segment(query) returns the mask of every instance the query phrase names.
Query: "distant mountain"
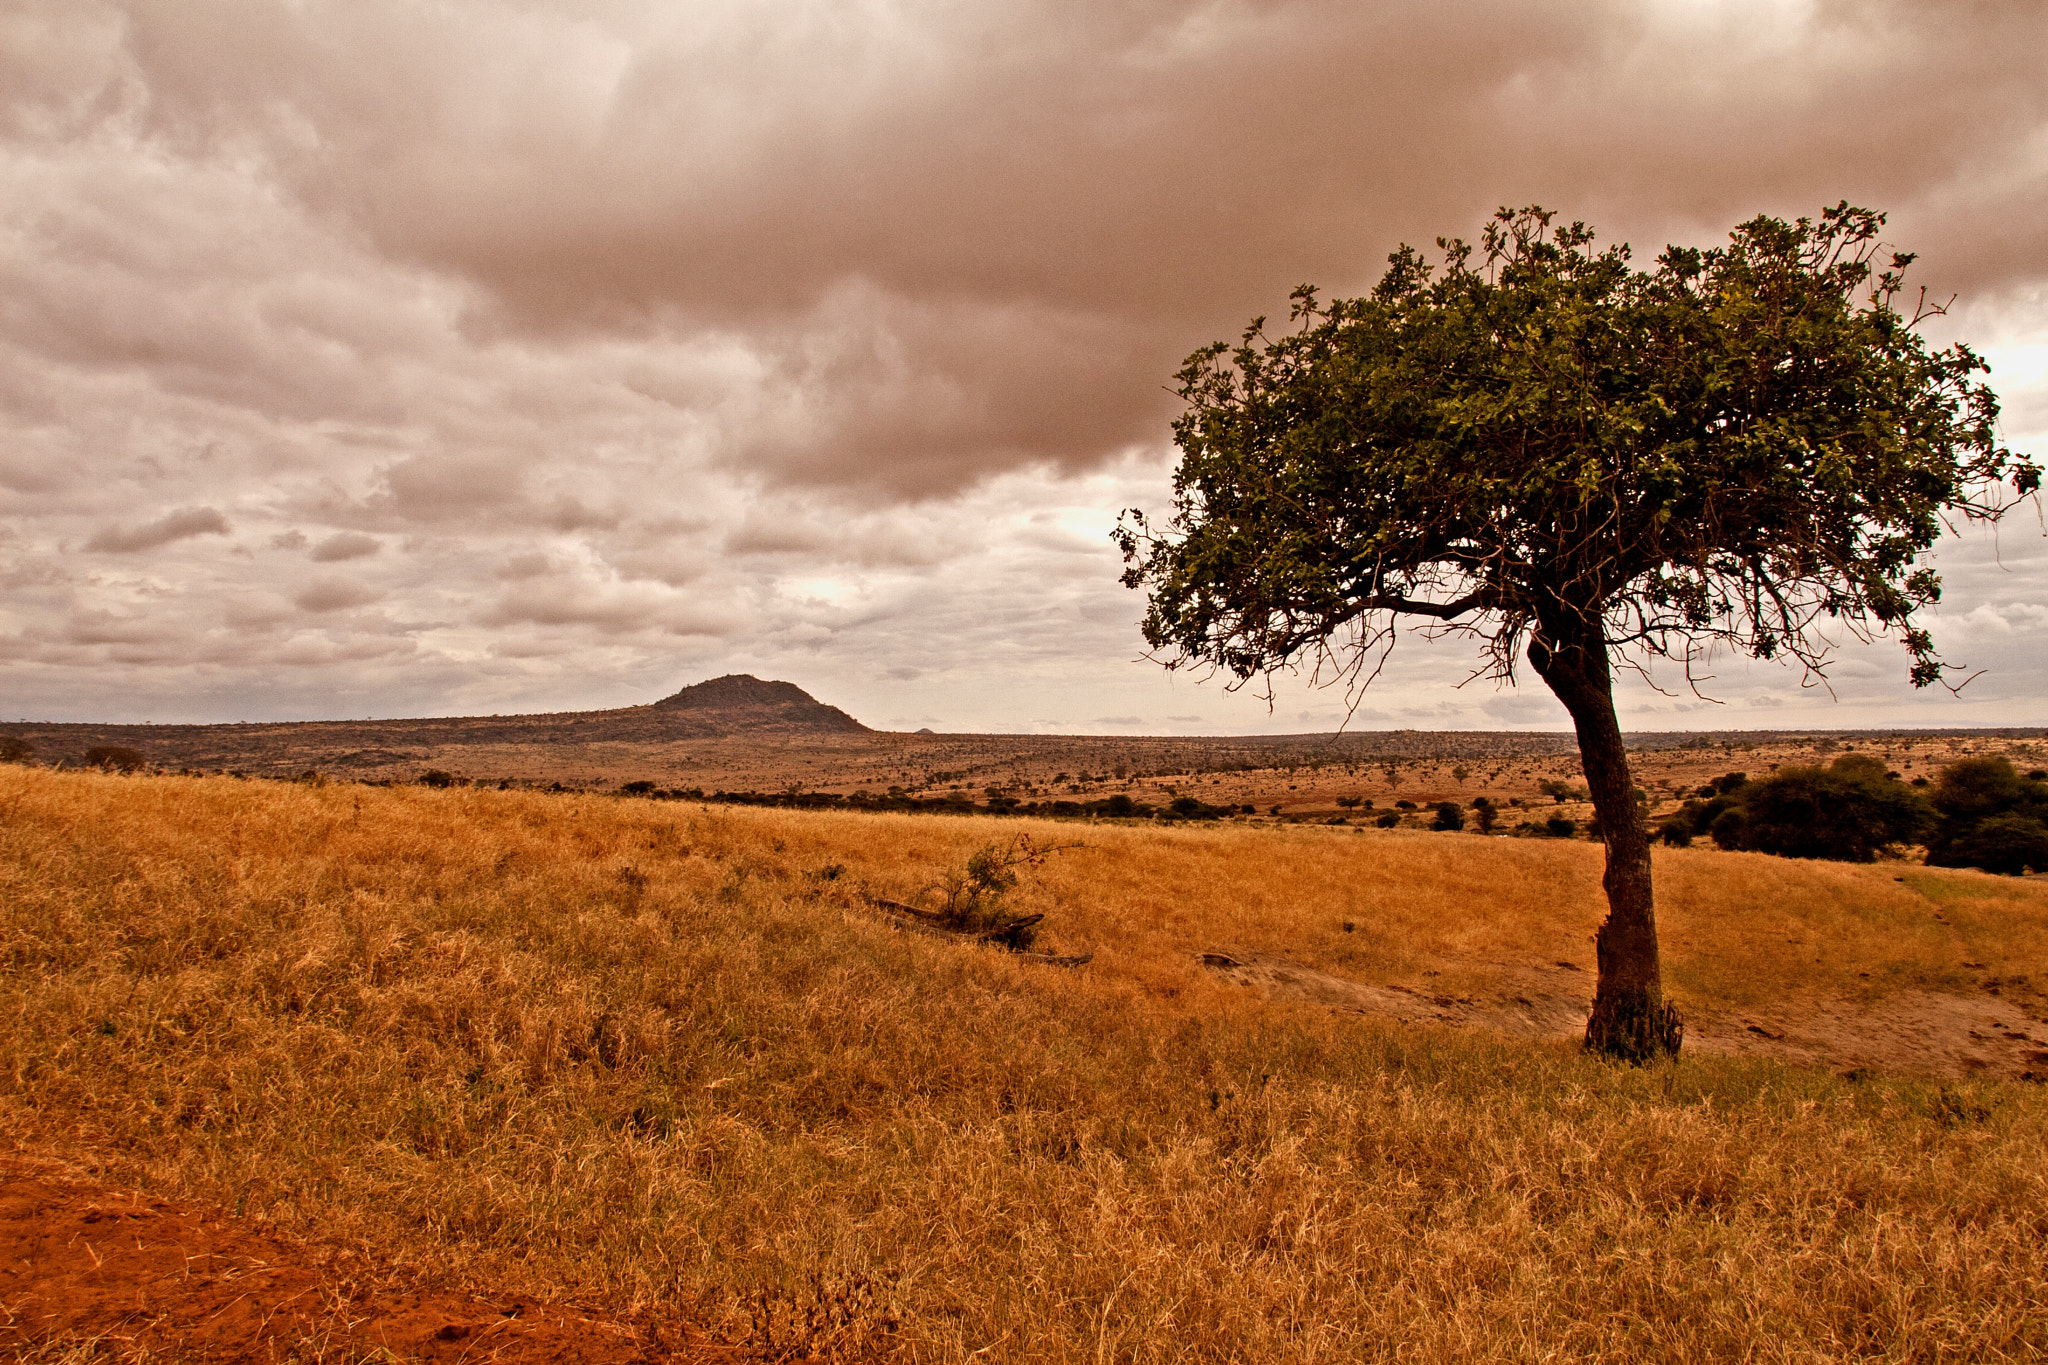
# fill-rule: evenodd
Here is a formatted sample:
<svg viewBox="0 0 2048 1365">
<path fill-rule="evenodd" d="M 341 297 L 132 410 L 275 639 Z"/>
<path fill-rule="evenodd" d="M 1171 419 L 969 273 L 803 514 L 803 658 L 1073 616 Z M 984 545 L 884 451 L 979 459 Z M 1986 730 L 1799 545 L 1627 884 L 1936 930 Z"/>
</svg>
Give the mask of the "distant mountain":
<svg viewBox="0 0 2048 1365">
<path fill-rule="evenodd" d="M 746 674 L 730 674 L 690 686 L 652 704 L 653 709 L 713 714 L 739 728 L 765 728 L 852 732 L 864 732 L 868 728 L 840 709 L 819 702 L 796 685 L 786 681 L 765 681 Z"/>
<path fill-rule="evenodd" d="M 192 725 L 45 724 L 29 722 L 0 725 L 0 736 L 27 742 L 38 761 L 80 764 L 87 749 L 98 744 L 133 748 L 151 762 L 165 768 L 236 769 L 267 773 L 320 769 L 363 771 L 432 763 L 457 767 L 466 761 L 461 751 L 539 746 L 667 745 L 682 741 L 759 738 L 767 741 L 873 733 L 846 712 L 818 701 L 793 683 L 731 674 L 687 687 L 652 704 L 600 711 L 439 718 Z"/>
</svg>

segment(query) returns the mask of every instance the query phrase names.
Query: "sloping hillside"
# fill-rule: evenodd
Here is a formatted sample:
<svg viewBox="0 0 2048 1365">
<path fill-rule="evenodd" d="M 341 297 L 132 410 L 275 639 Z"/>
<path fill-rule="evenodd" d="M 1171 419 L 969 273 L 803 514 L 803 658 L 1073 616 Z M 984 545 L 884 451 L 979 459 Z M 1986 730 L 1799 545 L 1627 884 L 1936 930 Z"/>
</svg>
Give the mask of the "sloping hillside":
<svg viewBox="0 0 2048 1365">
<path fill-rule="evenodd" d="M 839 708 L 821 703 L 792 683 L 732 674 L 688 687 L 651 705 L 607 710 L 506 716 L 202 725 L 14 724 L 0 728 L 31 745 L 39 762 L 78 765 L 92 746 L 132 747 L 152 764 L 166 769 L 235 770 L 268 774 L 307 770 L 359 773 L 426 764 L 461 765 L 464 750 L 628 744 L 639 745 L 733 737 L 791 737 L 866 734 L 868 729 Z"/>
</svg>

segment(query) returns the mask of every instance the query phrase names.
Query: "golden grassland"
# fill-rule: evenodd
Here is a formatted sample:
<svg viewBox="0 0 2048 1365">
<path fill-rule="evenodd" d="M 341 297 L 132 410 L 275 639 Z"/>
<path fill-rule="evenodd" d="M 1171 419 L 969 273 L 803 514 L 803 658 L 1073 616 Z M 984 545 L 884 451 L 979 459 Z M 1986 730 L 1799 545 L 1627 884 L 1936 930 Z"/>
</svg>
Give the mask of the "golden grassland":
<svg viewBox="0 0 2048 1365">
<path fill-rule="evenodd" d="M 1592 845 L 1306 828 L 1129 828 L 723 808 L 582 796 L 142 778 L 0 768 L 0 1122 L 14 1139 L 172 1195 L 211 1199 L 299 1233 L 361 1241 L 432 1277 L 696 1322 L 754 1348 L 923 1361 L 2022 1360 L 2048 1353 L 2048 1097 L 2038 1085 L 1863 1079 L 1721 1056 L 1637 1070 L 1594 1062 L 1568 1046 L 1369 1021 L 1256 998 L 1205 973 L 1191 955 L 1215 947 L 1265 948 L 1359 980 L 1397 982 L 1525 959 L 1590 961 L 1601 855 Z M 1885 865 L 1854 867 L 1660 848 L 1659 891 L 1674 994 L 1690 1007 L 1963 986 L 1962 954 L 2013 977 L 2048 967 L 2048 898 L 2040 885 Z M 1054 856 L 1014 899 L 1048 915 L 1042 947 L 1097 955 L 1079 972 L 893 931 L 860 909 L 863 890 L 902 898 L 1017 830 L 1085 845 Z"/>
</svg>

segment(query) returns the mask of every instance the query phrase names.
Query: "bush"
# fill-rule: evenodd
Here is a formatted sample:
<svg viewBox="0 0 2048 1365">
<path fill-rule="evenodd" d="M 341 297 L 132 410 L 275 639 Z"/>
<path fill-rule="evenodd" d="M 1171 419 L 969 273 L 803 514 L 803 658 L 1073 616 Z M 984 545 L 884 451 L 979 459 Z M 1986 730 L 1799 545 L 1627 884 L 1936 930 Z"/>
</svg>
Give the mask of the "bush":
<svg viewBox="0 0 2048 1365">
<path fill-rule="evenodd" d="M 1462 830 L 1465 823 L 1464 812 L 1457 802 L 1445 801 L 1436 804 L 1434 808 L 1435 816 L 1432 828 L 1442 832 L 1450 832 Z"/>
<path fill-rule="evenodd" d="M 1987 817 L 1948 843 L 1944 849 L 1944 866 L 1976 867 L 1991 873 L 2018 876 L 2029 870 L 2048 871 L 2048 824 L 2035 817 L 2016 813 L 2005 813 Z"/>
<path fill-rule="evenodd" d="M 1687 821 L 1674 817 L 1662 824 L 1657 834 L 1665 845 L 1680 848 L 1690 847 L 1695 834 Z"/>
<path fill-rule="evenodd" d="M 1738 807 L 1724 809 L 1712 819 L 1707 831 L 1717 846 L 1724 850 L 1734 850 L 1740 848 L 1744 818 L 1743 811 Z"/>
<path fill-rule="evenodd" d="M 1962 760 L 1944 769 L 1930 799 L 1940 819 L 1929 842 L 1928 864 L 1938 866 L 1973 867 L 2013 876 L 2029 869 L 2048 872 L 2048 784 L 2033 775 L 2021 776 L 2006 758 L 1975 757 Z"/>
<path fill-rule="evenodd" d="M 33 761 L 35 752 L 33 745 L 27 740 L 14 736 L 0 736 L 0 762 L 11 763 L 29 763 Z"/>
<path fill-rule="evenodd" d="M 1379 815 L 1375 822 L 1379 828 L 1386 829 L 1394 828 L 1400 824 L 1401 816 L 1397 811 L 1389 811 Z"/>
<path fill-rule="evenodd" d="M 1482 833 L 1491 833 L 1497 825 L 1499 816 L 1498 807 L 1487 797 L 1478 797 L 1472 804 L 1472 809 L 1477 826 Z"/>
<path fill-rule="evenodd" d="M 133 773 L 147 766 L 146 757 L 135 749 L 123 746 L 99 745 L 88 748 L 84 756 L 85 764 L 111 772 Z"/>
<path fill-rule="evenodd" d="M 1552 816 L 1545 821 L 1543 829 L 1549 836 L 1559 838 L 1570 838 L 1575 834 L 1577 826 L 1572 819 L 1560 816 Z"/>
<path fill-rule="evenodd" d="M 1730 823 L 1728 811 L 1715 818 L 1711 831 L 1722 846 L 1789 857 L 1869 863 L 1882 847 L 1920 842 L 1935 829 L 1935 811 L 1908 785 L 1888 776 L 1882 762 L 1868 755 L 1849 753 L 1826 767 L 1790 766 L 1760 781 L 1745 783 L 1732 793 L 1739 803 L 1740 819 Z"/>
</svg>

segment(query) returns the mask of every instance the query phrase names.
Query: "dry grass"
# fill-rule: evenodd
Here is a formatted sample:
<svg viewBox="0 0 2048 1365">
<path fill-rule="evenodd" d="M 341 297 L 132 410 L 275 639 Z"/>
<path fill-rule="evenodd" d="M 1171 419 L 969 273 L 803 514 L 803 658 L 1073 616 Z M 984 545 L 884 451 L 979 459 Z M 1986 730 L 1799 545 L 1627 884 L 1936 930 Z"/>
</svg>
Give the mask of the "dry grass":
<svg viewBox="0 0 2048 1365">
<path fill-rule="evenodd" d="M 1194 966 L 1194 949 L 1253 946 L 1372 981 L 1533 957 L 1589 960 L 1599 856 L 1591 846 L 1338 831 L 1090 829 L 1017 898 L 1050 914 L 1040 947 L 1098 954 L 1078 973 L 891 932 L 856 909 L 856 887 L 902 896 L 1019 824 L 700 808 L 586 797 L 119 778 L 0 768 L 0 1118 L 31 1145 L 74 1144 L 124 1177 L 329 1235 L 363 1238 L 436 1274 L 704 1320 L 738 1338 L 923 1360 L 2001 1360 L 2047 1352 L 2048 1105 L 2038 1087 L 1867 1082 L 1730 1058 L 1617 1070 L 1558 1047 L 1356 1021 L 1253 999 Z M 1871 994 L 1954 981 L 1965 955 L 2014 975 L 2040 970 L 2048 907 L 2039 887 L 1903 868 L 1813 866 L 1701 850 L 1658 853 L 1675 989 L 1699 1007 L 1787 993 Z"/>
</svg>

